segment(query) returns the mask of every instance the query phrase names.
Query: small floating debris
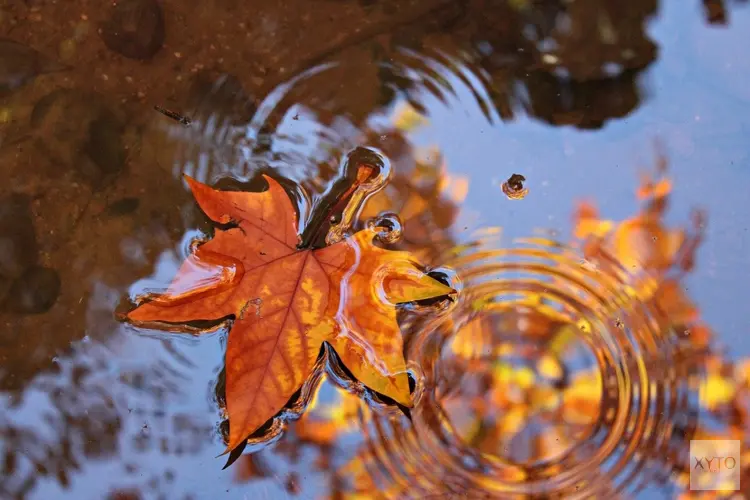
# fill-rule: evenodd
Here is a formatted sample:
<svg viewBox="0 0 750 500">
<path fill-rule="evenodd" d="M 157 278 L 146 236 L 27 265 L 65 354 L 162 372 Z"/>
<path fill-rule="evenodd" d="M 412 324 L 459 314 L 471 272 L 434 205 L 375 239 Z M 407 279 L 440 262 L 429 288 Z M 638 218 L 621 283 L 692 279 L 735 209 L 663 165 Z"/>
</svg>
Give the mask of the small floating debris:
<svg viewBox="0 0 750 500">
<path fill-rule="evenodd" d="M 154 109 L 160 113 L 176 121 L 177 121 L 186 126 L 188 126 L 193 122 L 190 118 L 182 115 L 178 113 L 155 105 Z"/>
<path fill-rule="evenodd" d="M 527 179 L 522 175 L 513 173 L 507 181 L 502 184 L 502 191 L 510 200 L 519 200 L 524 198 L 529 192 L 528 188 L 524 187 L 523 183 Z"/>
</svg>

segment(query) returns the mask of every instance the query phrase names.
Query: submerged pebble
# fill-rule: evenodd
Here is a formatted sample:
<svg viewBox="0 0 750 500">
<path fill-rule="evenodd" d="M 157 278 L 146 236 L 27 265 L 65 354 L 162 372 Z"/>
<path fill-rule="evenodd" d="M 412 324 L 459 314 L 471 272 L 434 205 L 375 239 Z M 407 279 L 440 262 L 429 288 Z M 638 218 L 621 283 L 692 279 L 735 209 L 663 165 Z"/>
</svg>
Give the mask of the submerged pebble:
<svg viewBox="0 0 750 500">
<path fill-rule="evenodd" d="M 112 110 L 96 95 L 73 89 L 59 89 L 45 96 L 35 104 L 31 117 L 31 125 L 34 130 L 37 147 L 55 163 L 77 170 L 91 181 L 98 181 L 105 177 L 119 173 L 125 165 L 126 153 L 122 138 L 125 128 L 124 124 Z"/>
<path fill-rule="evenodd" d="M 0 275 L 0 307 L 2 305 L 9 294 L 13 281 L 12 279 Z"/>
<path fill-rule="evenodd" d="M 162 47 L 165 36 L 165 24 L 162 10 L 157 0 L 121 0 L 111 8 L 108 19 L 101 26 L 100 32 L 102 40 L 109 49 L 129 58 L 141 60 L 151 59 Z"/>
<path fill-rule="evenodd" d="M 113 216 L 122 216 L 131 214 L 137 210 L 140 205 L 140 201 L 139 198 L 133 197 L 126 197 L 109 204 L 106 209 L 107 214 Z"/>
<path fill-rule="evenodd" d="M 0 39 L 0 97 L 4 97 L 32 80 L 39 75 L 64 70 L 66 66 L 44 55 L 32 48 L 14 41 L 6 39 Z"/>
<path fill-rule="evenodd" d="M 13 283 L 6 299 L 5 308 L 11 312 L 21 314 L 40 314 L 49 310 L 57 300 L 61 286 L 61 281 L 58 273 L 54 269 L 36 266 L 29 269 Z"/>
<path fill-rule="evenodd" d="M 25 195 L 14 193 L 0 199 L 0 277 L 11 279 L 17 278 L 36 262 L 38 251 L 31 210 L 31 199 Z"/>
</svg>

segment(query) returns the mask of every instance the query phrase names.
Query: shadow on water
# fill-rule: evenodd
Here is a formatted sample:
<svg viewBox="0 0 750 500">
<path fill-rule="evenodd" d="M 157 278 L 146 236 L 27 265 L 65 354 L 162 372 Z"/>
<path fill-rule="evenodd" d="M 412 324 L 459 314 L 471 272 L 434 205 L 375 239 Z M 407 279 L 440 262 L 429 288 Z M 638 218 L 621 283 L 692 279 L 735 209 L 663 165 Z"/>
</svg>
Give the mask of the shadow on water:
<svg viewBox="0 0 750 500">
<path fill-rule="evenodd" d="M 743 54 L 750 21 L 747 1 L 572 0 L 377 1 L 256 2 L 250 10 L 237 0 L 212 0 L 199 5 L 173 0 L 123 0 L 115 4 L 10 0 L 0 5 L 0 446 L 1 498 L 178 498 L 319 496 L 341 498 L 377 491 L 392 498 L 438 495 L 585 494 L 593 484 L 581 484 L 576 472 L 587 466 L 597 492 L 670 497 L 686 489 L 683 455 L 689 436 L 747 438 L 750 345 L 742 335 L 750 326 L 746 312 L 728 305 L 748 294 L 746 204 L 750 70 Z M 403 328 L 420 398 L 410 421 L 379 402 L 367 406 L 338 387 L 337 371 L 330 371 L 301 418 L 272 444 L 222 472 L 216 456 L 223 448 L 219 389 L 226 329 L 199 337 L 138 330 L 117 322 L 112 313 L 123 297 L 166 286 L 194 239 L 213 230 L 181 182 L 183 172 L 211 184 L 254 187 L 261 171 L 283 178 L 302 211 L 311 209 L 336 179 L 343 155 L 360 144 L 375 147 L 387 154 L 394 173 L 388 186 L 365 204 L 359 224 L 388 210 L 399 214 L 404 232 L 398 245 L 432 266 L 450 265 L 469 277 L 461 309 L 436 323 L 405 312 Z M 672 202 L 676 220 L 698 203 L 708 215 L 694 269 L 667 277 L 664 264 L 685 265 L 664 248 L 647 245 L 674 236 L 651 217 L 631 217 L 635 164 L 651 158 L 650 142 L 655 134 L 664 138 L 673 166 Z M 536 227 L 586 234 L 587 246 L 563 251 L 545 238 L 524 249 L 485 240 L 487 228 L 501 227 L 512 237 L 533 235 Z M 626 264 L 634 247 L 651 287 L 620 298 L 621 272 L 604 284 L 578 258 L 594 266 Z M 500 185 L 520 173 L 529 192 L 523 200 L 506 200 Z M 570 337 L 583 320 L 600 333 L 602 345 Z M 596 198 L 616 222 L 602 221 L 590 204 L 574 206 L 582 198 Z M 631 393 L 606 384 L 609 373 L 627 374 Z M 631 406 L 605 399 L 609 390 L 630 395 Z M 182 123 L 154 110 L 154 105 L 189 118 Z M 604 254 L 592 252 L 592 242 L 612 244 Z M 528 268 L 529 254 L 549 260 Z M 635 393 L 652 382 L 654 394 Z M 545 271 L 530 278 L 512 273 Z M 614 314 L 622 324 L 604 324 Z"/>
</svg>

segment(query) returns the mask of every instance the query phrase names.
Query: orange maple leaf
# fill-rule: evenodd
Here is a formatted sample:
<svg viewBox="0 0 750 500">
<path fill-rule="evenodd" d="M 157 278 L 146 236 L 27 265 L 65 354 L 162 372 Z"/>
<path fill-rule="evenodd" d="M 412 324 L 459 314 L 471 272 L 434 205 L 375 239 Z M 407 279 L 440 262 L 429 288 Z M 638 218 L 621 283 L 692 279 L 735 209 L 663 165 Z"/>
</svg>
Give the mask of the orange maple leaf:
<svg viewBox="0 0 750 500">
<path fill-rule="evenodd" d="M 230 434 L 226 452 L 231 451 L 281 409 L 311 374 L 323 342 L 328 342 L 355 377 L 368 387 L 407 406 L 411 406 L 401 334 L 396 318 L 395 304 L 444 296 L 455 291 L 420 270 L 409 253 L 381 249 L 372 243 L 380 228 L 368 228 L 327 247 L 316 249 L 299 249 L 297 216 L 288 195 L 277 181 L 264 175 L 269 188 L 261 193 L 219 191 L 186 176 L 200 208 L 215 222 L 236 226 L 228 229 L 217 228 L 214 238 L 202 244 L 186 259 L 176 277 L 165 293 L 143 302 L 127 314 L 127 319 L 135 323 L 182 324 L 199 320 L 213 321 L 234 317 L 226 351 L 226 395 Z"/>
</svg>

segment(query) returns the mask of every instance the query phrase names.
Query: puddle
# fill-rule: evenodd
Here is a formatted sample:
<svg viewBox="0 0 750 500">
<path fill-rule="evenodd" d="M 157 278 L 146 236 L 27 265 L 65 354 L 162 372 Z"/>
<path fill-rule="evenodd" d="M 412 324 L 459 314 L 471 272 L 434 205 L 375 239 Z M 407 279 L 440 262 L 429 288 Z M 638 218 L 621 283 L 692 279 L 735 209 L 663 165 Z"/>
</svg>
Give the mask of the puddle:
<svg viewBox="0 0 750 500">
<path fill-rule="evenodd" d="M 750 295 L 746 187 L 750 181 L 747 137 L 750 132 L 750 71 L 743 55 L 750 16 L 747 2 L 640 1 L 506 2 L 391 1 L 258 3 L 250 10 L 234 0 L 215 0 L 196 6 L 174 1 L 124 0 L 114 5 L 12 0 L 0 6 L 0 279 L 0 498 L 330 498 L 528 495 L 674 497 L 688 490 L 686 446 L 691 438 L 746 439 L 750 374 L 750 318 L 736 300 Z M 216 229 L 195 203 L 182 175 L 227 191 L 262 191 L 262 173 L 277 178 L 305 222 L 340 185 L 342 160 L 359 145 L 375 148 L 389 160 L 388 183 L 355 213 L 327 222 L 323 243 L 335 243 L 354 230 L 378 231 L 379 244 L 410 253 L 445 282 L 460 283 L 460 300 L 450 309 L 417 302 L 398 312 L 415 402 L 408 419 L 403 410 L 357 385 L 333 357 L 300 416 L 295 413 L 270 443 L 254 443 L 224 471 L 223 371 L 229 324 L 200 335 L 136 328 L 118 321 L 113 311 L 143 291 L 164 291 L 184 260 Z M 264 317 L 270 301 L 254 296 L 245 301 L 244 318 Z M 664 183 L 643 184 L 642 173 L 657 174 L 660 157 L 669 163 Z"/>
</svg>

